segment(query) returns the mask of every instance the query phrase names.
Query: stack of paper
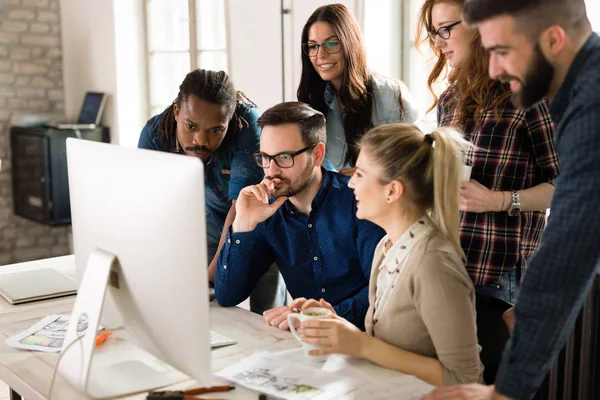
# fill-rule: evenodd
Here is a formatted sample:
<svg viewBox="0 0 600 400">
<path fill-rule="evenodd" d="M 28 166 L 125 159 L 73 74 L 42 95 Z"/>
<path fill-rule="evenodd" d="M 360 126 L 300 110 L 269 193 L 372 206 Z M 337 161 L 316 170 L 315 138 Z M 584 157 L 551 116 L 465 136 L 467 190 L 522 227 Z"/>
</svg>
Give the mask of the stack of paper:
<svg viewBox="0 0 600 400">
<path fill-rule="evenodd" d="M 224 369 L 216 374 L 218 376 L 250 389 L 281 399 L 300 400 L 310 399 L 317 400 L 339 399 L 359 386 L 362 382 L 338 373 L 328 372 L 299 363 L 287 360 L 275 354 L 264 352 L 257 352 L 235 364 Z"/>
<path fill-rule="evenodd" d="M 301 349 L 293 349 L 274 354 L 267 352 L 257 352 L 235 364 L 220 371 L 217 375 L 234 383 L 279 399 L 302 400 L 318 400 L 335 399 L 339 400 L 366 399 L 375 400 L 392 399 L 418 400 L 435 388 L 414 376 L 404 375 L 396 371 L 387 370 L 371 365 L 372 369 L 378 369 L 377 377 L 367 374 L 362 366 L 369 363 L 365 361 L 332 354 L 324 364 L 312 363 L 305 360 Z"/>
</svg>

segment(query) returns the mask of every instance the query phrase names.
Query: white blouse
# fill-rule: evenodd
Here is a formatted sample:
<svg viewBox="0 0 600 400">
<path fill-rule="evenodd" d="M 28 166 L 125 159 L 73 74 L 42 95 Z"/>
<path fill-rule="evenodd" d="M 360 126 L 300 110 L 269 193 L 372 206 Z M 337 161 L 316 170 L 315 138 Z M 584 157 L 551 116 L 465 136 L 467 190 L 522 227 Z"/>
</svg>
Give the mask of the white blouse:
<svg viewBox="0 0 600 400">
<path fill-rule="evenodd" d="M 401 275 L 407 259 L 414 247 L 423 240 L 429 237 L 433 231 L 433 223 L 427 215 L 424 215 L 416 222 L 387 250 L 385 250 L 390 240 L 387 234 L 382 240 L 385 243 L 384 248 L 384 258 L 379 267 L 376 290 L 376 297 L 374 305 L 374 313 L 373 320 L 375 324 L 385 308 L 390 297 Z"/>
</svg>

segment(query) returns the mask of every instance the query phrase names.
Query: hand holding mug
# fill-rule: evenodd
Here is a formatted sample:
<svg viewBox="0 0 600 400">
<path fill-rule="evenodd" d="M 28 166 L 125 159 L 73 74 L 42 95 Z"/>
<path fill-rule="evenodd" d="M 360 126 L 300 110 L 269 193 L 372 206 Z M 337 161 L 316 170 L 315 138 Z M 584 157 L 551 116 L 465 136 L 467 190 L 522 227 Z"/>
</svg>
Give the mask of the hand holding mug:
<svg viewBox="0 0 600 400">
<path fill-rule="evenodd" d="M 310 351 L 322 348 L 324 346 L 318 346 L 307 343 L 303 340 L 304 338 L 299 335 L 295 326 L 294 320 L 299 320 L 301 325 L 308 321 L 313 320 L 330 319 L 334 313 L 329 309 L 318 307 L 305 308 L 299 313 L 291 313 L 287 315 L 289 328 L 293 335 L 302 345 L 306 359 L 312 362 L 322 362 L 326 360 L 327 356 L 313 356 L 309 354 Z"/>
</svg>

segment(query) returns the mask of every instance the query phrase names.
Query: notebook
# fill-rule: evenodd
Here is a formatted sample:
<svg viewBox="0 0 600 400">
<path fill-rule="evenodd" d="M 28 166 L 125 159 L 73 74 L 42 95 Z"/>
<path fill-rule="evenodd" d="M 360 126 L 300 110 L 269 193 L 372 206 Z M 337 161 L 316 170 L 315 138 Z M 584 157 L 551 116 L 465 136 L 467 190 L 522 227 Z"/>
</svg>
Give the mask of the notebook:
<svg viewBox="0 0 600 400">
<path fill-rule="evenodd" d="M 106 93 L 94 92 L 87 92 L 85 95 L 78 119 L 76 124 L 51 122 L 47 123 L 46 125 L 60 129 L 93 129 L 99 125 L 107 98 Z"/>
<path fill-rule="evenodd" d="M 4 274 L 0 274 L 0 295 L 6 299 L 11 304 L 19 304 L 32 301 L 47 299 L 76 294 L 77 285 L 75 280 L 60 272 L 54 268 L 44 268 L 33 270 L 12 272 Z"/>
</svg>

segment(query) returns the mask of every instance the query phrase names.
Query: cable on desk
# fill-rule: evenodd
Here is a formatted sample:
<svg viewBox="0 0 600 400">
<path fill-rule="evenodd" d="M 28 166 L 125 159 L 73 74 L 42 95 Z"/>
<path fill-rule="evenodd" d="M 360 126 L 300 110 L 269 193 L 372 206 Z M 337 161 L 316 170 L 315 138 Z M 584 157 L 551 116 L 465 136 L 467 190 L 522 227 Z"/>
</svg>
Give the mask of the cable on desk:
<svg viewBox="0 0 600 400">
<path fill-rule="evenodd" d="M 51 400 L 51 396 L 59 365 L 64 355 L 69 349 L 69 348 L 83 339 L 88 332 L 82 334 L 66 346 L 64 350 L 62 351 L 54 368 L 47 396 L 47 400 Z M 113 332 L 125 329 L 122 327 L 118 327 L 109 331 L 111 331 Z M 89 394 L 86 390 L 85 394 L 89 396 Z"/>
<path fill-rule="evenodd" d="M 81 341 L 85 336 L 85 334 L 82 334 L 66 346 L 66 348 L 62 351 L 56 364 L 54 368 L 47 396 L 47 400 L 51 400 L 51 397 L 52 391 L 58 370 L 59 365 L 65 353 L 75 344 Z"/>
</svg>

